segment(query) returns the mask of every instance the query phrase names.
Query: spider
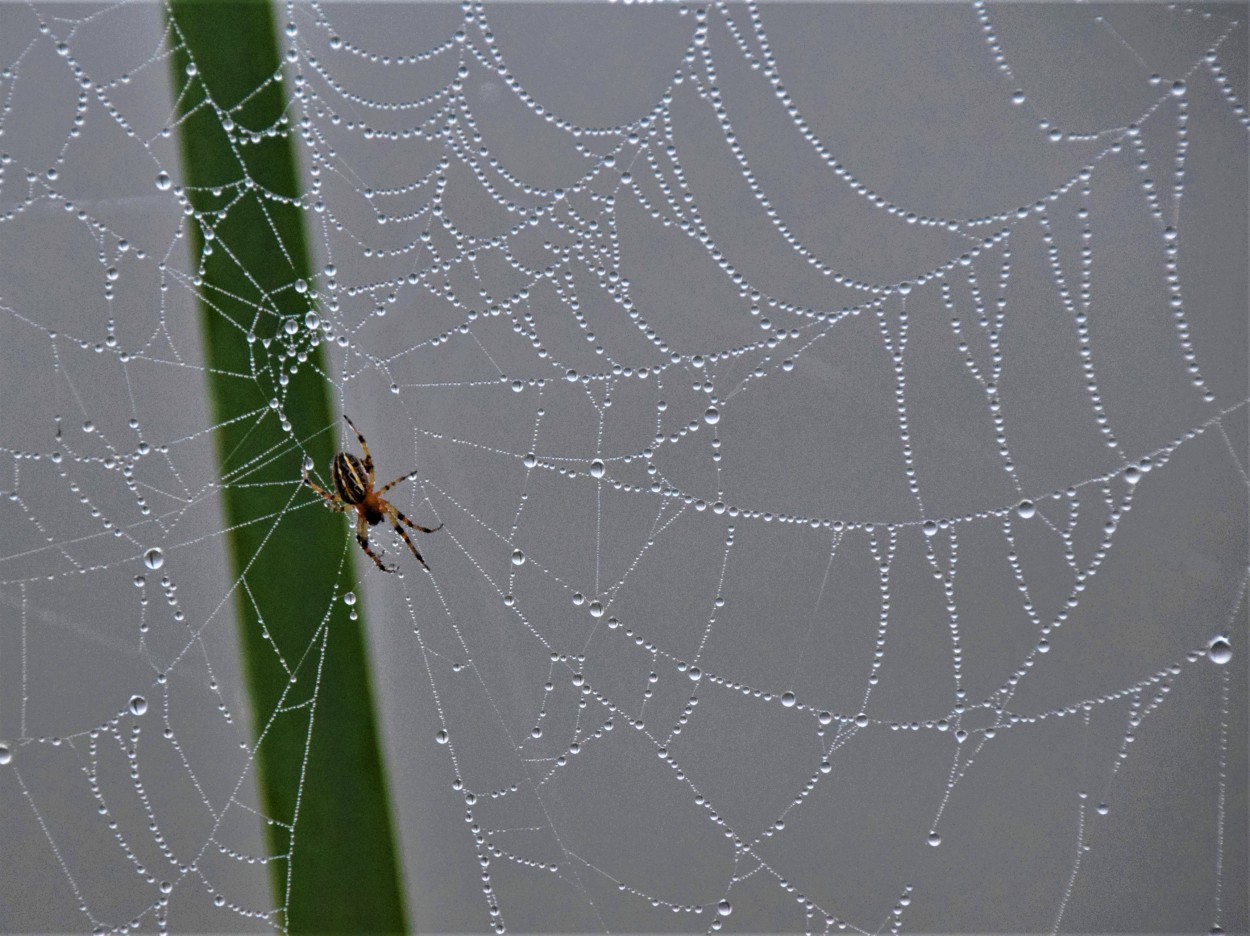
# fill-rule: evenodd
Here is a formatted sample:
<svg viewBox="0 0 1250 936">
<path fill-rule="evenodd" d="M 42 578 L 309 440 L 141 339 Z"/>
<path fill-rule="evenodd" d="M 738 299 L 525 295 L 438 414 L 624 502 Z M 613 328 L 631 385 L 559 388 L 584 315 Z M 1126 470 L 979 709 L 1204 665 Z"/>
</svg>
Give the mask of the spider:
<svg viewBox="0 0 1250 936">
<path fill-rule="evenodd" d="M 346 513 L 356 510 L 356 539 L 362 549 L 380 569 L 386 572 L 396 572 L 397 568 L 388 568 L 370 547 L 368 540 L 368 528 L 381 522 L 385 516 L 421 564 L 428 570 L 428 566 L 400 522 L 423 533 L 434 533 L 443 527 L 427 528 L 416 524 L 381 496 L 391 488 L 417 474 L 415 470 L 398 478 L 375 491 L 374 465 L 365 439 L 347 415 L 342 416 L 355 433 L 364 453 L 364 461 L 347 452 L 338 452 L 331 461 L 330 472 L 334 488 L 333 494 L 323 489 L 309 479 L 306 467 L 303 472 L 303 483 L 323 497 L 329 509 Z"/>
</svg>

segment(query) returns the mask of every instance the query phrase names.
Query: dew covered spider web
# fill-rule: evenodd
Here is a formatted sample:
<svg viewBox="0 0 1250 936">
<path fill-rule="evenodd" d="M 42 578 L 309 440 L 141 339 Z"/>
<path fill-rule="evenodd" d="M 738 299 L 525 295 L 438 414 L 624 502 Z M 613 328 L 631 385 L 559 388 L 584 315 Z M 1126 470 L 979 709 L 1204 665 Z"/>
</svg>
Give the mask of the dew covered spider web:
<svg viewBox="0 0 1250 936">
<path fill-rule="evenodd" d="M 418 541 L 429 575 L 383 525 L 371 539 L 402 575 L 382 575 L 344 534 L 342 550 L 363 576 L 367 625 L 413 924 L 422 931 L 622 932 L 1247 931 L 1247 27 L 1241 6 L 351 5 L 299 3 L 282 8 L 286 120 L 270 128 L 236 124 L 237 101 L 212 104 L 237 145 L 289 133 L 305 171 L 305 214 L 320 276 L 288 285 L 309 299 L 241 377 L 278 392 L 252 419 L 283 419 L 285 373 L 319 344 L 329 393 L 368 438 L 380 481 L 419 470 L 386 496 L 419 524 L 445 528 Z M 247 483 L 255 462 L 224 476 L 216 468 L 174 102 L 201 79 L 170 89 L 167 58 L 180 42 L 156 5 L 1 5 L 0 426 L 0 930 L 260 932 L 285 928 L 263 827 L 256 760 L 233 620 L 236 598 L 269 584 L 227 571 L 223 491 Z M 292 471 L 289 506 L 258 521 L 278 532 L 294 511 L 323 509 Z M 319 429 L 359 452 L 338 418 Z M 240 176 L 239 198 L 272 196 Z M 308 442 L 288 432 L 286 457 Z"/>
</svg>

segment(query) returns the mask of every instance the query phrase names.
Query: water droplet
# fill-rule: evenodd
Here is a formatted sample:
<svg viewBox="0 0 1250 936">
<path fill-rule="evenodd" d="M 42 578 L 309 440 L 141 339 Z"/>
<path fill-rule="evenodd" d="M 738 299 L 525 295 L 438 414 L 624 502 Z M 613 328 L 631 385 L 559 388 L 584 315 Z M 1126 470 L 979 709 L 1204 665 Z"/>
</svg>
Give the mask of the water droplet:
<svg viewBox="0 0 1250 936">
<path fill-rule="evenodd" d="M 591 476 L 597 479 L 603 477 L 605 473 L 605 466 L 602 460 L 596 459 L 590 464 L 590 472 Z"/>
<path fill-rule="evenodd" d="M 1124 476 L 1127 483 L 1133 485 L 1137 484 L 1140 479 L 1142 474 L 1140 468 L 1134 465 L 1125 468 Z"/>
<path fill-rule="evenodd" d="M 314 467 L 313 459 L 309 455 L 305 455 L 302 460 L 302 467 L 305 472 L 310 472 Z"/>
<path fill-rule="evenodd" d="M 1230 643 L 1225 637 L 1218 637 L 1211 642 L 1208 649 L 1208 656 L 1211 661 L 1218 665 L 1223 665 L 1229 663 L 1232 657 L 1232 648 Z"/>
<path fill-rule="evenodd" d="M 926 537 L 932 537 L 938 532 L 938 525 L 935 521 L 929 520 L 924 522 L 922 529 Z"/>
<path fill-rule="evenodd" d="M 145 714 L 148 708 L 147 700 L 143 696 L 135 695 L 129 699 L 129 709 L 132 714 L 136 716 L 141 716 Z"/>
<path fill-rule="evenodd" d="M 720 901 L 717 907 L 717 911 L 720 916 L 726 917 L 732 914 L 732 906 L 730 901 L 726 899 Z"/>
<path fill-rule="evenodd" d="M 961 728 L 956 731 L 954 735 L 957 742 L 961 744 L 965 741 L 968 735 L 967 731 Z"/>
<path fill-rule="evenodd" d="M 591 616 L 597 618 L 602 617 L 604 610 L 602 603 L 598 599 L 590 602 L 588 609 Z"/>
<path fill-rule="evenodd" d="M 696 667 L 691 667 L 687 674 L 689 679 L 696 682 L 701 680 L 702 676 L 700 668 Z"/>
<path fill-rule="evenodd" d="M 136 587 L 142 588 L 146 583 L 146 577 L 141 574 L 136 574 L 133 580 Z"/>
<path fill-rule="evenodd" d="M 295 335 L 299 330 L 299 324 L 295 318 L 289 318 L 284 323 L 283 327 L 285 332 L 289 335 Z"/>
<path fill-rule="evenodd" d="M 586 602 L 583 594 L 579 592 L 575 592 L 572 597 L 572 602 L 574 606 L 580 607 Z"/>
<path fill-rule="evenodd" d="M 512 554 L 511 559 L 513 566 L 520 566 L 524 564 L 526 560 L 524 553 L 519 549 L 515 549 Z"/>
<path fill-rule="evenodd" d="M 9 764 L 12 760 L 12 750 L 5 744 L 0 744 L 0 766 Z"/>
<path fill-rule="evenodd" d="M 1176 97 L 1182 97 L 1185 95 L 1187 88 L 1186 82 L 1178 79 L 1179 80 L 1174 81 L 1170 90 L 1172 95 Z"/>
<path fill-rule="evenodd" d="M 146 567 L 151 570 L 158 570 L 163 566 L 164 560 L 163 553 L 161 549 L 157 547 L 153 547 L 146 552 L 144 556 L 144 562 Z"/>
<path fill-rule="evenodd" d="M 315 313 L 310 311 L 305 314 L 304 321 L 305 327 L 310 330 L 316 330 L 320 325 L 320 321 L 319 316 Z"/>
<path fill-rule="evenodd" d="M 348 591 L 343 596 L 343 600 L 346 605 L 353 606 L 357 603 L 357 597 L 353 591 Z"/>
<path fill-rule="evenodd" d="M 782 705 L 787 708 L 792 707 L 796 704 L 796 695 L 791 691 L 785 691 L 782 695 L 780 700 Z"/>
<path fill-rule="evenodd" d="M 855 717 L 855 724 L 861 728 L 867 727 L 869 720 L 867 714 L 861 713 Z"/>
<path fill-rule="evenodd" d="M 941 844 L 941 836 L 935 831 L 930 831 L 927 841 L 930 846 L 936 847 Z"/>
<path fill-rule="evenodd" d="M 1101 815 L 1107 815 L 1109 812 L 1109 805 L 1105 803 L 1100 803 L 1096 808 L 1097 813 Z"/>
<path fill-rule="evenodd" d="M 439 729 L 435 735 L 435 739 L 438 744 L 444 745 L 448 742 L 449 738 L 448 732 L 444 729 Z"/>
<path fill-rule="evenodd" d="M 719 410 L 715 407 L 708 407 L 704 414 L 704 421 L 709 425 L 714 425 L 718 423 L 720 418 Z"/>
<path fill-rule="evenodd" d="M 169 174 L 161 170 L 157 175 L 155 179 L 155 184 L 158 190 L 165 191 L 169 190 L 172 185 L 172 180 Z"/>
<path fill-rule="evenodd" d="M 513 391 L 518 393 L 522 391 L 524 387 L 523 381 L 517 379 L 512 382 L 511 387 Z"/>
<path fill-rule="evenodd" d="M 820 725 L 825 726 L 829 725 L 832 722 L 833 718 L 832 714 L 828 710 L 823 710 L 818 715 L 818 721 Z"/>
<path fill-rule="evenodd" d="M 541 738 L 542 734 L 542 730 L 540 726 L 535 726 L 531 731 L 531 737 L 535 739 Z"/>
<path fill-rule="evenodd" d="M 536 456 L 533 452 L 528 452 L 523 459 L 523 463 L 526 468 L 532 468 L 536 466 L 537 461 Z"/>
<path fill-rule="evenodd" d="M 1033 502 L 1029 500 L 1023 500 L 1016 507 L 1017 514 L 1023 519 L 1028 519 L 1034 516 L 1037 511 Z"/>
</svg>

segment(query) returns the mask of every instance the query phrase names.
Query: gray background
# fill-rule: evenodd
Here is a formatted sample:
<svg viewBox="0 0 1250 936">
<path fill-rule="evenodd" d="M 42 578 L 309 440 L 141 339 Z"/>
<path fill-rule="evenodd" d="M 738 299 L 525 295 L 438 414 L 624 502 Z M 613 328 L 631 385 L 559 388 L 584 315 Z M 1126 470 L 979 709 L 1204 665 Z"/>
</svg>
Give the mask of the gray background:
<svg viewBox="0 0 1250 936">
<path fill-rule="evenodd" d="M 490 5 L 298 5 L 289 12 L 291 122 L 308 117 L 301 158 L 322 203 L 308 212 L 319 265 L 334 263 L 336 290 L 320 281 L 334 396 L 368 436 L 382 476 L 422 470 L 395 503 L 446 530 L 420 542 L 434 575 L 381 576 L 358 554 L 413 921 L 421 931 L 607 932 L 997 931 L 1246 932 L 1247 38 L 1244 6 L 763 6 L 764 49 L 745 5 L 709 10 L 703 35 L 693 6 Z M 0 203 L 0 731 L 0 930 L 76 932 L 137 922 L 139 931 L 259 932 L 271 907 L 238 662 L 189 257 L 176 195 L 153 181 L 178 169 L 160 8 L 0 4 L 4 166 Z M 430 174 L 446 159 L 443 218 L 483 245 L 458 244 L 429 212 Z M 1182 319 L 1170 306 L 1165 227 L 1175 227 Z M 679 176 L 653 123 L 638 123 L 667 98 Z M 511 263 L 556 264 L 552 246 L 571 248 L 557 275 L 530 283 Z M 993 366 L 992 329 L 1002 361 L 994 395 L 975 379 Z M 1225 636 L 1232 661 L 1213 663 L 1207 646 Z M 165 564 L 147 571 L 141 557 L 157 545 Z M 992 325 L 981 327 L 970 272 Z"/>
</svg>

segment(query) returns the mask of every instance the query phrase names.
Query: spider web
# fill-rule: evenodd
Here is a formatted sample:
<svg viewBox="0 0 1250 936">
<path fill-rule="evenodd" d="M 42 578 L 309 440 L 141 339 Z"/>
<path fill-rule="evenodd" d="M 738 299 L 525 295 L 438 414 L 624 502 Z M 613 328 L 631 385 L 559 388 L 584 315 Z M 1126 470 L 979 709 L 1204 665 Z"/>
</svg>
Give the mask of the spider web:
<svg viewBox="0 0 1250 936">
<path fill-rule="evenodd" d="M 255 354 L 257 384 L 315 343 L 327 352 L 326 385 L 369 440 L 381 480 L 420 469 L 387 497 L 418 523 L 445 528 L 419 541 L 430 575 L 380 526 L 373 541 L 404 574 L 382 576 L 344 533 L 344 555 L 360 569 L 414 925 L 423 930 L 624 932 L 1246 931 L 1247 37 L 1243 6 L 421 6 L 297 3 L 283 9 L 288 118 L 276 127 L 226 127 L 240 143 L 278 132 L 298 143 L 320 276 L 307 290 L 317 311 Z M 180 40 L 150 3 L 86 7 L 37 4 L 0 7 L 0 188 L 3 495 L 0 505 L 0 930 L 266 931 L 285 927 L 272 895 L 260 797 L 232 613 L 235 595 L 267 584 L 227 574 L 221 494 L 250 473 L 217 474 L 189 251 L 167 59 Z M 322 509 L 293 476 L 290 506 L 265 522 L 278 530 L 292 511 Z"/>
</svg>

